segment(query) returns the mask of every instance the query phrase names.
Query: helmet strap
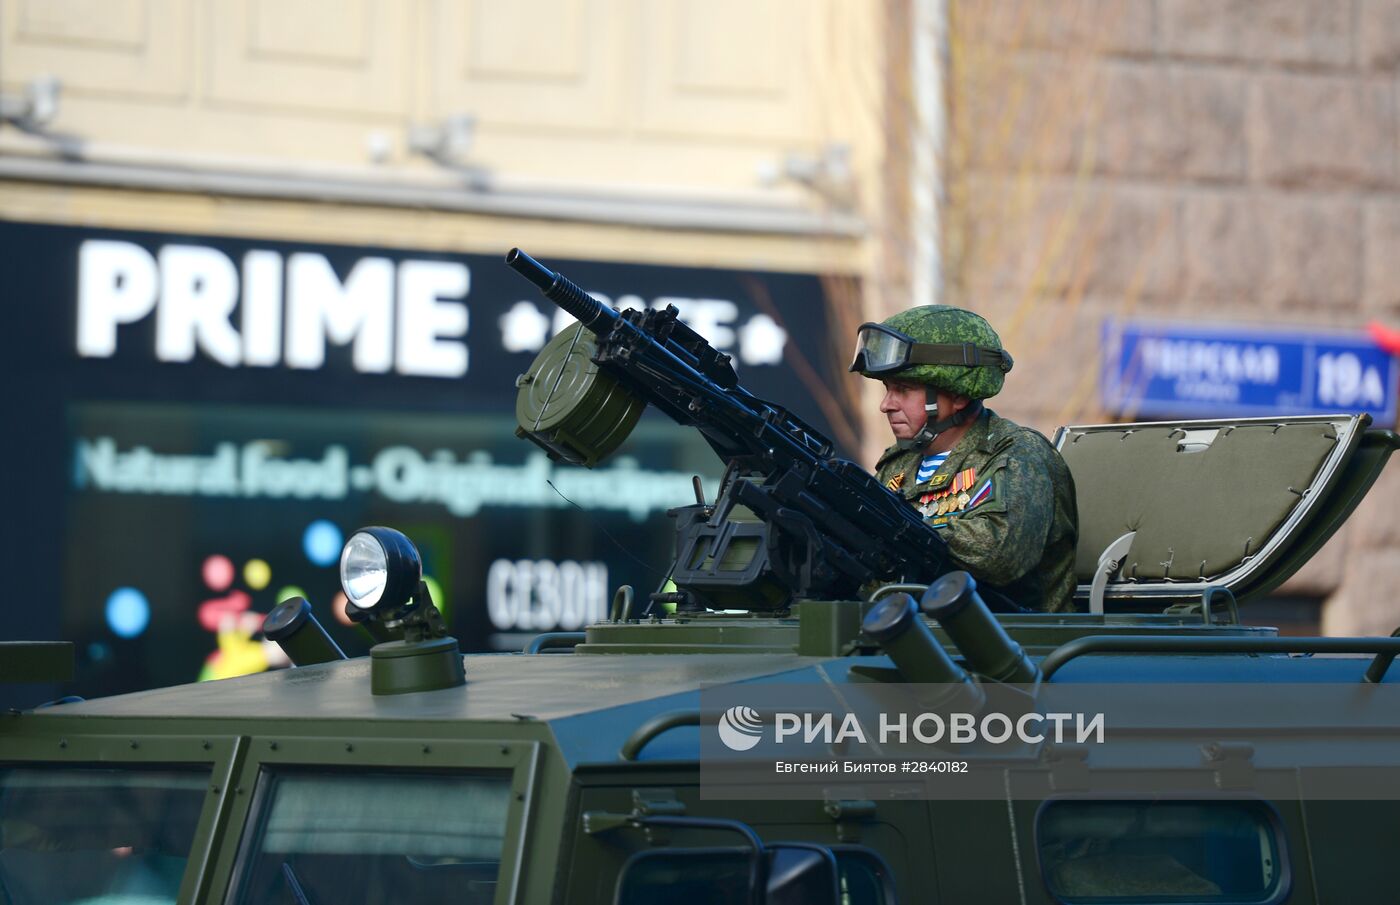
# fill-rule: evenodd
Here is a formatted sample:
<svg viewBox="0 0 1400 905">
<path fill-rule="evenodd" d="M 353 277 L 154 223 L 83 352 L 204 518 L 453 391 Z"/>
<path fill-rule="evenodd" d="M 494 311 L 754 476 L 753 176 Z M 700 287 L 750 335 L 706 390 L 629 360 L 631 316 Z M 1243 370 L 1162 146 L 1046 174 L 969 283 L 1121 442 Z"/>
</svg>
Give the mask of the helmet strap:
<svg viewBox="0 0 1400 905">
<path fill-rule="evenodd" d="M 960 426 L 974 420 L 983 410 L 982 400 L 973 399 L 966 407 L 946 418 L 926 423 L 915 436 L 907 440 L 897 441 L 896 445 L 901 451 L 922 450 L 926 447 L 941 433 L 951 428 Z M 931 417 L 937 413 L 937 403 L 926 405 L 926 414 Z"/>
</svg>

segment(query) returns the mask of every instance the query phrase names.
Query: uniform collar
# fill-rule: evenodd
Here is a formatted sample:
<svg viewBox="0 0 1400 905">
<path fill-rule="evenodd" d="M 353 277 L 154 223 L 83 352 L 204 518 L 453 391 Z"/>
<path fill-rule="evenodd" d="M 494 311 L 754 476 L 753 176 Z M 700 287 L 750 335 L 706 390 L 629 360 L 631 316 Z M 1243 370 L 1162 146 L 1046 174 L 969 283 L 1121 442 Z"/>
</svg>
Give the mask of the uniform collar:
<svg viewBox="0 0 1400 905">
<path fill-rule="evenodd" d="M 896 444 L 886 449 L 877 464 L 877 469 L 904 456 L 899 472 L 905 476 L 899 492 L 907 498 L 913 498 L 926 491 L 938 475 L 954 474 L 962 469 L 964 460 L 975 451 L 992 452 L 1000 439 L 1000 427 L 1002 420 L 986 408 L 949 452 L 947 457 L 929 480 L 921 483 L 916 481 L 918 469 L 928 452 L 901 450 Z"/>
<path fill-rule="evenodd" d="M 971 448 L 989 452 L 993 450 L 999 438 L 996 430 L 1001 420 L 994 412 L 984 407 L 983 411 L 959 441 L 949 452 L 947 461 L 952 461 L 955 457 L 961 460 Z M 922 462 L 930 453 L 921 451 L 917 452 L 901 449 L 897 443 L 886 448 L 879 457 L 876 464 L 877 469 L 902 454 L 915 455 L 918 461 Z"/>
<path fill-rule="evenodd" d="M 950 451 L 948 456 L 938 471 L 952 473 L 961 470 L 964 460 L 974 451 L 991 452 L 994 446 L 994 419 L 1000 421 L 990 410 L 984 409 L 982 413 Z"/>
</svg>

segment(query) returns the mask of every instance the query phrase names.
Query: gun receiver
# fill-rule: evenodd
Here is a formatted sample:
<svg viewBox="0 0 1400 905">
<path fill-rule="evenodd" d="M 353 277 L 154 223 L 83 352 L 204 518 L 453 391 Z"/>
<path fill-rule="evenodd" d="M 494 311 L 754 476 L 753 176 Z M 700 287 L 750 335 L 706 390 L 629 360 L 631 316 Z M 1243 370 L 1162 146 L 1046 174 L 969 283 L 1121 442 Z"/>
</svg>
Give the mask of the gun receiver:
<svg viewBox="0 0 1400 905">
<path fill-rule="evenodd" d="M 774 572 L 796 598 L 852 597 L 861 585 L 874 580 L 929 583 L 947 570 L 947 544 L 910 506 L 855 463 L 835 456 L 832 442 L 785 409 L 759 398 L 740 386 L 729 356 L 714 349 L 703 337 L 678 320 L 677 309 L 615 311 L 596 300 L 564 275 L 551 271 L 517 247 L 506 256 L 506 262 L 597 337 L 592 361 L 638 399 L 654 405 L 680 424 L 696 427 L 727 466 L 727 479 L 713 510 L 695 507 L 713 529 L 709 555 L 718 568 L 718 542 L 733 533 L 721 529 L 736 505 L 748 508 L 768 527 L 765 545 Z M 527 431 L 526 435 L 557 455 L 558 451 Z"/>
</svg>

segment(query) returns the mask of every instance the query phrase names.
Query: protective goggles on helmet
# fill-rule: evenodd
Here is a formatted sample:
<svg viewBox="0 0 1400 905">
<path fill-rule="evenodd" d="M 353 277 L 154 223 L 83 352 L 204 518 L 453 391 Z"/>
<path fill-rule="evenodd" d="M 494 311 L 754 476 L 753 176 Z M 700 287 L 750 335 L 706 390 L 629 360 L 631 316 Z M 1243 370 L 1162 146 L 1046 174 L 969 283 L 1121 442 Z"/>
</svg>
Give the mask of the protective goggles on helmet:
<svg viewBox="0 0 1400 905">
<path fill-rule="evenodd" d="M 919 343 L 904 334 L 878 323 L 866 323 L 859 327 L 855 354 L 849 371 L 873 375 L 895 372 L 916 365 L 950 365 L 972 367 L 984 366 L 997 368 L 1004 373 L 1010 371 L 1013 363 L 1011 356 L 1006 351 L 980 347 L 972 343 Z"/>
</svg>

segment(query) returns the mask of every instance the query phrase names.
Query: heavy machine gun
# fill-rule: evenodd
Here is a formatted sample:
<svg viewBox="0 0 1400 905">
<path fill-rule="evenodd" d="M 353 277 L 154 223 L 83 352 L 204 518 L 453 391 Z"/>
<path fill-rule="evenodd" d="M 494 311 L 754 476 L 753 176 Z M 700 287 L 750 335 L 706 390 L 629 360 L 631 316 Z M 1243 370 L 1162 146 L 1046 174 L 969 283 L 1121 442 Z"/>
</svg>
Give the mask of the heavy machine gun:
<svg viewBox="0 0 1400 905">
<path fill-rule="evenodd" d="M 675 510 L 680 523 L 675 576 L 683 606 L 736 604 L 752 609 L 782 609 L 794 599 L 853 597 L 861 585 L 874 581 L 929 583 L 949 569 L 947 544 L 911 507 L 858 465 L 836 455 L 831 441 L 784 408 L 755 396 L 741 386 L 730 360 L 677 318 L 677 309 L 615 311 L 517 248 L 506 255 L 506 262 L 580 323 L 562 332 L 520 380 L 523 390 L 517 410 L 521 433 L 545 449 L 553 459 L 591 466 L 623 441 L 645 405 L 652 404 L 679 424 L 696 427 L 727 466 L 717 503 Z"/>
</svg>

